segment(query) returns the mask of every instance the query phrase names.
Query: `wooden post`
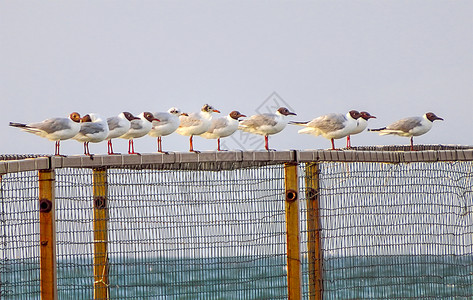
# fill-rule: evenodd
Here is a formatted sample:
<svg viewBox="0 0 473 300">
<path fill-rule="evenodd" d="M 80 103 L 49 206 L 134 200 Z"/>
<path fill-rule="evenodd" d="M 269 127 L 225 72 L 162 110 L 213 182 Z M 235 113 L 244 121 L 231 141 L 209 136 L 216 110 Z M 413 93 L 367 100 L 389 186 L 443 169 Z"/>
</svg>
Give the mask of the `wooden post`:
<svg viewBox="0 0 473 300">
<path fill-rule="evenodd" d="M 94 299 L 109 299 L 109 282 L 108 249 L 108 205 L 107 200 L 108 188 L 106 168 L 93 169 L 93 183 L 94 217 Z"/>
<path fill-rule="evenodd" d="M 57 300 L 57 278 L 56 253 L 55 198 L 55 174 L 54 170 L 39 170 L 39 211 L 40 233 L 40 285 L 41 299 L 48 300 Z"/>
<path fill-rule="evenodd" d="M 294 163 L 285 163 L 285 183 L 286 199 L 285 203 L 286 221 L 287 249 L 287 268 L 288 290 L 288 299 L 293 300 L 301 300 L 301 272 L 299 222 L 299 211 L 298 188 L 298 173 L 297 171 L 298 165 Z"/>
<path fill-rule="evenodd" d="M 308 247 L 309 291 L 309 299 L 314 300 L 319 300 L 323 299 L 323 261 L 320 231 L 321 231 L 319 201 L 319 169 L 317 163 L 306 163 L 306 176 L 305 180 L 306 186 L 307 212 Z"/>
</svg>

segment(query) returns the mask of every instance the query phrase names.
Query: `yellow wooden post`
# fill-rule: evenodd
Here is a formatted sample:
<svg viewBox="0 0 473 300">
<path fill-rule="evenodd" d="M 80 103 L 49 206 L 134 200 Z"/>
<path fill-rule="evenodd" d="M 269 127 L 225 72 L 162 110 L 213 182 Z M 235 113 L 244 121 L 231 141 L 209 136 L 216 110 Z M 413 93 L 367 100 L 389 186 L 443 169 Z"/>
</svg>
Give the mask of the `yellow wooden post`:
<svg viewBox="0 0 473 300">
<path fill-rule="evenodd" d="M 285 203 L 286 221 L 287 249 L 287 268 L 288 290 L 288 299 L 293 300 L 297 300 L 301 299 L 301 272 L 299 222 L 299 211 L 298 188 L 298 173 L 297 171 L 298 165 L 294 163 L 285 163 L 285 183 L 286 199 Z"/>
<path fill-rule="evenodd" d="M 306 176 L 305 180 L 306 186 L 307 212 L 308 250 L 309 288 L 309 299 L 314 300 L 321 300 L 323 297 L 323 264 L 322 266 L 323 261 L 320 231 L 321 231 L 320 220 L 319 197 L 319 169 L 317 163 L 306 163 Z"/>
<path fill-rule="evenodd" d="M 57 300 L 57 279 L 56 256 L 56 241 L 55 206 L 55 174 L 54 170 L 39 170 L 39 207 L 40 237 L 40 285 L 41 299 L 48 300 Z"/>
<path fill-rule="evenodd" d="M 106 169 L 101 168 L 93 170 L 93 185 L 94 207 L 94 299 L 109 299 L 109 286 L 108 251 L 108 205 L 107 201 L 108 187 Z"/>
</svg>

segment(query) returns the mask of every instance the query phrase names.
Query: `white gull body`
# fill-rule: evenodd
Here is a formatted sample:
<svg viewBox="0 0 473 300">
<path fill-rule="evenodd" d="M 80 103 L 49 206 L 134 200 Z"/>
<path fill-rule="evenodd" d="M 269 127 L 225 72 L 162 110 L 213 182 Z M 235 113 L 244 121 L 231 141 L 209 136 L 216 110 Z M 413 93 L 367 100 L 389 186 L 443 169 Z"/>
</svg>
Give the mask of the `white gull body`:
<svg viewBox="0 0 473 300">
<path fill-rule="evenodd" d="M 90 155 L 89 147 L 88 146 L 89 142 L 97 143 L 102 141 L 106 139 L 108 135 L 109 131 L 108 125 L 106 120 L 98 114 L 94 113 L 90 113 L 81 118 L 81 127 L 79 133 L 73 138 L 76 140 L 84 143 L 84 155 Z"/>
<path fill-rule="evenodd" d="M 238 129 L 239 123 L 239 118 L 242 117 L 246 117 L 246 116 L 237 111 L 232 111 L 230 114 L 224 117 L 216 118 L 212 119 L 211 125 L 208 131 L 200 135 L 207 139 L 217 139 L 217 146 L 218 144 L 217 150 L 221 152 L 220 145 L 220 138 L 227 137 L 231 135 Z"/>
<path fill-rule="evenodd" d="M 152 127 L 152 122 L 160 119 L 155 118 L 151 112 L 143 112 L 139 114 L 137 119 L 130 121 L 130 129 L 124 134 L 119 138 L 128 139 L 129 143 L 128 154 L 139 154 L 134 151 L 134 139 L 142 137 L 148 134 Z"/>
<path fill-rule="evenodd" d="M 157 138 L 158 152 L 162 152 L 162 137 L 169 135 L 176 131 L 180 124 L 179 116 L 188 114 L 182 114 L 181 110 L 175 107 L 171 107 L 167 112 L 157 112 L 153 113 L 154 117 L 160 121 L 152 121 L 152 127 L 148 134 L 149 135 Z"/>
<path fill-rule="evenodd" d="M 298 133 L 303 134 L 311 134 L 317 136 L 321 135 L 325 138 L 330 139 L 332 144 L 332 150 L 335 150 L 334 139 L 338 139 L 343 138 L 354 132 L 358 124 L 357 120 L 360 116 L 360 112 L 353 110 L 344 115 L 342 114 L 329 114 L 321 116 L 312 120 L 308 122 L 290 122 L 293 124 L 306 127 L 298 131 Z"/>
<path fill-rule="evenodd" d="M 123 112 L 116 116 L 107 118 L 107 122 L 109 129 L 109 133 L 106 139 L 108 142 L 108 154 L 116 154 L 113 152 L 112 139 L 117 138 L 127 133 L 131 126 L 131 121 L 139 119 L 128 112 Z"/>
<path fill-rule="evenodd" d="M 55 142 L 55 155 L 59 155 L 60 145 L 60 141 L 70 139 L 77 135 L 81 127 L 80 122 L 81 119 L 79 113 L 75 112 L 70 114 L 67 118 L 63 117 L 51 118 L 45 120 L 41 122 L 27 124 L 10 122 L 9 124 L 10 126 L 19 128 L 24 131 L 31 133 Z"/>
<path fill-rule="evenodd" d="M 211 105 L 205 104 L 202 108 L 200 112 L 196 113 L 192 113 L 187 116 L 179 116 L 180 124 L 176 132 L 181 135 L 190 136 L 189 141 L 190 146 L 189 151 L 196 152 L 193 148 L 193 136 L 202 134 L 209 130 L 211 125 L 212 113 L 215 112 L 219 113 L 220 111 L 216 110 Z"/>
<path fill-rule="evenodd" d="M 238 129 L 243 131 L 261 135 L 265 136 L 265 149 L 269 150 L 268 136 L 279 133 L 285 128 L 288 123 L 287 116 L 292 115 L 296 115 L 295 113 L 291 112 L 285 107 L 281 107 L 274 113 L 268 113 L 253 115 L 248 119 L 241 121 Z"/>
<path fill-rule="evenodd" d="M 410 137 L 411 150 L 413 150 L 413 137 L 422 135 L 426 133 L 431 129 L 433 125 L 433 121 L 438 120 L 444 120 L 431 112 L 429 112 L 420 117 L 410 117 L 402 119 L 391 124 L 385 127 L 376 129 L 369 129 L 369 131 L 374 131 L 379 132 L 380 135 L 396 135 L 406 137 Z"/>
<path fill-rule="evenodd" d="M 355 129 L 348 135 L 346 139 L 347 141 L 347 148 L 351 148 L 351 140 L 350 136 L 356 134 L 358 134 L 362 132 L 366 129 L 368 124 L 368 120 L 372 118 L 376 118 L 376 117 L 365 111 L 361 111 L 360 113 L 360 117 L 357 120 L 357 125 Z"/>
</svg>

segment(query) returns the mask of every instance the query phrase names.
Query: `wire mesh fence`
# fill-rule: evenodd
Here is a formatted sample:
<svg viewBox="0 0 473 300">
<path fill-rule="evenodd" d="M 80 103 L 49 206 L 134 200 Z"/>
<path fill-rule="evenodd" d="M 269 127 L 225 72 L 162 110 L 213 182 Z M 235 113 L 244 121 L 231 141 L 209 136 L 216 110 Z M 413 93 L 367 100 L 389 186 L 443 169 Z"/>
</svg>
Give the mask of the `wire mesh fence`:
<svg viewBox="0 0 473 300">
<path fill-rule="evenodd" d="M 154 299 L 161 297 L 168 299 L 190 298 L 195 299 L 258 299 L 285 299 L 287 295 L 285 272 L 284 181 L 282 165 L 227 171 L 189 171 L 134 169 L 108 169 L 108 250 L 110 299 Z M 58 298 L 93 298 L 93 231 L 94 215 L 92 187 L 93 175 L 90 169 L 63 169 L 57 171 L 56 203 L 57 207 L 58 281 Z"/>
<path fill-rule="evenodd" d="M 321 163 L 319 177 L 320 209 L 323 261 L 324 295 L 325 299 L 420 299 L 425 298 L 450 299 L 470 299 L 473 295 L 473 216 L 471 211 L 473 194 L 473 162 L 438 162 L 432 163 L 390 164 L 368 163 Z M 301 211 L 301 224 L 305 226 L 307 218 L 307 206 L 303 205 Z M 307 245 L 307 227 L 303 227 L 302 244 Z M 306 183 L 305 166 L 302 166 L 301 187 Z"/>
<path fill-rule="evenodd" d="M 59 168 L 55 170 L 57 277 L 58 299 L 100 299 L 94 292 L 94 285 L 103 284 L 110 299 L 286 299 L 288 295 L 287 244 L 286 237 L 284 167 L 283 163 L 241 162 L 200 162 L 177 164 L 141 164 L 128 168 L 106 168 L 107 198 L 101 207 L 97 201 L 96 174 L 91 168 Z M 315 299 L 313 271 L 313 241 L 309 237 L 317 231 L 320 239 L 323 299 L 417 299 L 426 298 L 449 299 L 468 299 L 473 297 L 473 217 L 471 212 L 473 193 L 473 161 L 451 162 L 380 163 L 366 162 L 317 162 L 317 196 L 320 231 L 314 228 L 310 215 L 308 176 L 315 176 L 306 164 L 299 163 L 299 184 L 302 280 L 302 295 L 304 299 Z M 4 174 L 0 178 L 1 227 L 0 299 L 40 299 L 40 288 L 38 202 L 38 174 L 30 171 Z M 103 242 L 106 267 L 97 268 L 96 253 Z M 106 229 L 105 241 L 96 232 L 101 225 Z"/>
</svg>

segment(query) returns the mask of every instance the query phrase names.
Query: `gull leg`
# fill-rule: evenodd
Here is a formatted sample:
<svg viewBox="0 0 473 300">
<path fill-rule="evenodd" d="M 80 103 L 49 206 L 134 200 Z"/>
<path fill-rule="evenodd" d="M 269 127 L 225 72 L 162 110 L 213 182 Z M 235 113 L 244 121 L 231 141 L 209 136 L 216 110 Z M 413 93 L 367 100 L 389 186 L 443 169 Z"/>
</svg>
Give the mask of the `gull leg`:
<svg viewBox="0 0 473 300">
<path fill-rule="evenodd" d="M 411 147 L 411 151 L 414 151 L 413 139 L 413 135 L 410 139 Z"/>
<path fill-rule="evenodd" d="M 129 141 L 129 149 L 128 153 L 131 154 L 135 154 L 140 155 L 140 153 L 135 152 L 134 147 L 134 141 L 135 140 L 131 139 Z"/>
<path fill-rule="evenodd" d="M 334 143 L 334 139 L 332 137 L 331 142 L 332 146 L 332 150 L 336 150 L 335 147 Z"/>
<path fill-rule="evenodd" d="M 60 146 L 60 142 L 59 140 L 55 142 L 55 155 L 57 156 L 61 155 L 59 153 Z"/>
<path fill-rule="evenodd" d="M 269 150 L 269 143 L 268 136 L 266 135 L 264 136 L 265 140 L 265 148 L 268 152 Z"/>
<path fill-rule="evenodd" d="M 220 138 L 218 138 L 217 141 L 218 142 L 218 146 L 217 150 L 220 151 L 221 151 L 220 146 Z"/>
<path fill-rule="evenodd" d="M 351 139 L 349 134 L 346 139 L 347 143 L 346 147 L 349 148 L 351 148 Z"/>
</svg>

